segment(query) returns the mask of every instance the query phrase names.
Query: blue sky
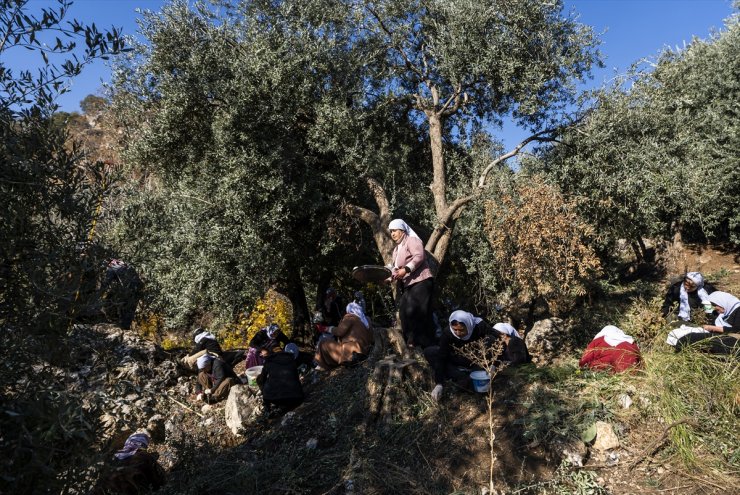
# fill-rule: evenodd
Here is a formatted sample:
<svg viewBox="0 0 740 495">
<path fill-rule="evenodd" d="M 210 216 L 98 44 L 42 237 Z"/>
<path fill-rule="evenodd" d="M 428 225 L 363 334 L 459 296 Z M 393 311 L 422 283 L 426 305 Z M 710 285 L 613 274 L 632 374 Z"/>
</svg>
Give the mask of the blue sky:
<svg viewBox="0 0 740 495">
<path fill-rule="evenodd" d="M 706 39 L 713 30 L 722 28 L 724 19 L 732 14 L 732 0 L 565 0 L 565 9 L 573 9 L 580 14 L 580 22 L 593 26 L 602 39 L 601 51 L 604 57 L 605 68 L 597 70 L 587 86 L 598 86 L 620 73 L 641 58 L 654 56 L 665 47 L 681 47 L 695 36 Z M 124 32 L 132 35 L 136 35 L 136 8 L 158 11 L 166 0 L 74 0 L 69 15 L 87 23 L 94 22 L 101 29 L 113 26 L 123 28 Z M 109 70 L 104 62 L 99 61 L 85 69 L 81 75 L 73 81 L 70 92 L 60 97 L 59 102 L 63 111 L 79 111 L 79 103 L 86 95 L 98 92 L 104 81 L 109 81 Z M 526 136 L 525 132 L 506 125 L 499 134 L 509 149 Z M 27 52 L 17 53 L 9 50 L 7 61 L 11 67 L 26 68 L 21 64 L 28 64 Z M 34 9 L 56 4 L 49 0 L 30 0 Z"/>
</svg>

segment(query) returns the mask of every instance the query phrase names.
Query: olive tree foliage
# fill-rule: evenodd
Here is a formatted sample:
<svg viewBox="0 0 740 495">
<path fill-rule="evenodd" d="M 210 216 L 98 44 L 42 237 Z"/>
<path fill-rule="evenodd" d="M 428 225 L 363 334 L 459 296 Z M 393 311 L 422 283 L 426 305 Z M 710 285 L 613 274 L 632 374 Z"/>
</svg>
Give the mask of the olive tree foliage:
<svg viewBox="0 0 740 495">
<path fill-rule="evenodd" d="M 85 492 L 84 473 L 93 460 L 94 423 L 99 414 L 97 404 L 81 405 L 80 393 L 66 389 L 66 367 L 69 363 L 68 341 L 70 327 L 88 303 L 82 290 L 84 275 L 96 269 L 96 253 L 80 242 L 90 239 L 94 219 L 108 180 L 99 164 L 91 163 L 76 147 L 66 148 L 67 135 L 52 117 L 57 108 L 56 98 L 90 61 L 125 49 L 119 31 L 103 32 L 69 18 L 70 1 L 60 0 L 41 7 L 38 3 L 21 0 L 0 0 L 0 212 L 0 330 L 3 336 L 2 359 L 4 370 L 0 382 L 2 389 L 0 455 L 0 493 L 68 493 L 71 486 Z M 40 66 L 37 70 L 18 70 L 9 63 L 12 51 L 20 51 Z"/>
<path fill-rule="evenodd" d="M 725 29 L 706 40 L 695 39 L 682 50 L 665 50 L 650 67 L 637 66 L 622 80 L 599 92 L 595 109 L 578 129 L 566 134 L 564 145 L 556 147 L 552 156 L 541 162 L 541 170 L 558 183 L 566 194 L 581 197 L 581 212 L 597 230 L 601 245 L 607 246 L 621 238 L 637 243 L 644 237 L 667 239 L 683 234 L 694 239 L 740 240 L 740 198 L 736 192 L 740 172 L 737 155 L 740 145 L 740 116 L 738 107 L 740 76 L 740 27 L 736 15 L 728 19 Z"/>
<path fill-rule="evenodd" d="M 592 64 L 597 63 L 596 40 L 590 28 L 578 23 L 573 14 L 563 14 L 562 1 L 517 0 L 505 2 L 463 0 L 439 1 L 349 1 L 357 27 L 357 42 L 365 43 L 380 55 L 377 65 L 368 67 L 372 90 L 409 109 L 409 116 L 426 135 L 430 159 L 421 167 L 426 171 L 407 186 L 421 189 L 428 186 L 430 191 L 427 202 L 433 209 L 427 220 L 431 225 L 431 234 L 425 246 L 438 263 L 443 263 L 458 220 L 467 206 L 488 189 L 490 172 L 517 154 L 530 142 L 550 140 L 564 121 L 566 106 L 575 100 L 574 82 L 588 75 Z M 465 184 L 464 192 L 453 194 L 449 181 L 450 167 L 448 160 L 452 147 L 472 145 L 458 139 L 472 128 L 484 132 L 485 126 L 499 123 L 509 113 L 517 123 L 532 130 L 532 135 L 514 148 L 493 157 L 479 169 L 466 170 L 457 180 Z M 386 262 L 390 261 L 392 245 L 385 230 L 393 212 L 389 210 L 382 186 L 369 181 L 377 204 L 374 210 L 361 204 L 347 210 L 371 225 L 378 241 L 378 247 Z"/>
<path fill-rule="evenodd" d="M 144 271 L 156 309 L 168 316 L 171 326 L 186 324 L 199 312 L 207 311 L 227 319 L 261 294 L 269 280 L 282 279 L 300 293 L 301 275 L 318 276 L 317 264 L 337 263 L 347 250 L 335 241 L 342 229 L 337 219 L 342 201 L 358 199 L 356 184 L 366 169 L 386 165 L 389 179 L 406 182 L 404 163 L 415 150 L 415 129 L 405 123 L 403 112 L 378 100 L 369 104 L 362 99 L 366 83 L 362 70 L 371 54 L 354 52 L 350 47 L 354 34 L 345 4 L 319 0 L 310 2 L 223 2 L 213 5 L 172 2 L 159 13 L 146 13 L 140 24 L 145 43 L 138 44 L 127 61 L 118 68 L 113 90 L 113 105 L 124 133 L 124 158 L 136 180 L 127 186 L 109 233 L 112 240 Z"/>
<path fill-rule="evenodd" d="M 75 310 L 75 295 L 85 263 L 76 249 L 79 242 L 87 240 L 98 201 L 104 189 L 103 171 L 98 164 L 88 162 L 77 149 L 65 150 L 66 135 L 51 119 L 56 109 L 55 98 L 89 61 L 123 50 L 123 42 L 118 31 L 102 32 L 68 17 L 70 2 L 61 0 L 53 7 L 39 9 L 23 0 L 2 0 L 0 4 L 0 168 L 0 260 L 0 320 L 27 329 L 63 334 Z M 8 65 L 6 55 L 19 50 L 39 58 L 37 71 L 19 70 Z M 84 49 L 77 49 L 77 43 L 84 43 Z"/>
</svg>

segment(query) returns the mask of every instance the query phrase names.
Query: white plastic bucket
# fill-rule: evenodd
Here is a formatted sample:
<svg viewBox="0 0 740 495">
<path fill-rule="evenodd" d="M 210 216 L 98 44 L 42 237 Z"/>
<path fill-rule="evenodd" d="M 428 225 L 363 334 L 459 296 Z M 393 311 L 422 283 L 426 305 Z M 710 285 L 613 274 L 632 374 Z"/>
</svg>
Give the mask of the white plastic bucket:
<svg viewBox="0 0 740 495">
<path fill-rule="evenodd" d="M 483 393 L 488 392 L 490 385 L 490 377 L 486 371 L 473 371 L 470 375 L 474 388 L 476 392 Z"/>
<path fill-rule="evenodd" d="M 263 370 L 263 366 L 254 366 L 246 370 L 247 379 L 250 386 L 257 386 L 256 380 Z"/>
</svg>

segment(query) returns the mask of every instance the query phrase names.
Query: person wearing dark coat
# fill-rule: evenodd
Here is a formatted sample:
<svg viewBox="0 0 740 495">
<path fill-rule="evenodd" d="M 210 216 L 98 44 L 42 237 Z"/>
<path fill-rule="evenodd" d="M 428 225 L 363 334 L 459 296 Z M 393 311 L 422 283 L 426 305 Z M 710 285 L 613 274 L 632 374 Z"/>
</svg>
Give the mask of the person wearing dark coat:
<svg viewBox="0 0 740 495">
<path fill-rule="evenodd" d="M 285 347 L 285 351 L 275 353 L 266 357 L 261 374 L 257 378 L 257 382 L 261 390 L 265 407 L 269 408 L 275 406 L 285 412 L 293 409 L 302 403 L 304 399 L 304 395 L 295 359 L 299 356 L 299 350 L 296 344 L 290 343 Z"/>
<path fill-rule="evenodd" d="M 709 301 L 715 311 L 718 315 L 713 325 L 702 325 L 702 333 L 689 333 L 679 338 L 675 346 L 676 353 L 686 347 L 701 341 L 703 343 L 698 349 L 715 354 L 735 354 L 740 356 L 740 299 L 728 293 L 720 291 L 713 291 L 709 296 Z"/>
<path fill-rule="evenodd" d="M 227 398 L 231 387 L 236 384 L 241 382 L 231 367 L 222 359 L 209 354 L 205 354 L 197 359 L 197 365 L 199 372 L 197 379 L 196 389 L 197 399 L 205 401 L 209 403 L 214 403 Z"/>
<path fill-rule="evenodd" d="M 281 346 L 285 346 L 292 342 L 281 330 L 278 324 L 272 324 L 267 327 L 260 329 L 250 341 L 248 351 L 246 357 L 246 369 L 256 366 L 263 365 L 265 357 L 272 353 L 277 348 Z"/>
<path fill-rule="evenodd" d="M 440 338 L 439 345 L 426 347 L 423 352 L 434 372 L 435 386 L 432 392 L 433 399 L 437 401 L 441 398 L 444 381 L 448 379 L 453 380 L 469 389 L 470 371 L 482 369 L 460 352 L 464 346 L 482 339 L 487 340 L 490 345 L 500 339 L 504 341 L 503 352 L 495 358 L 499 362 L 504 361 L 511 365 L 518 364 L 529 361 L 529 354 L 523 340 L 515 335 L 509 335 L 494 329 L 484 320 L 465 311 L 459 310 L 452 313 L 449 318 L 449 330 L 443 332 Z"/>
<path fill-rule="evenodd" d="M 198 327 L 193 333 L 194 345 L 188 356 L 181 360 L 182 365 L 191 370 L 195 370 L 197 359 L 207 353 L 214 355 L 219 356 L 233 368 L 245 358 L 245 350 L 223 351 L 219 343 L 214 335 L 203 328 Z"/>
<path fill-rule="evenodd" d="M 161 488 L 165 482 L 165 476 L 164 471 L 158 462 L 158 454 L 147 450 L 151 439 L 147 433 L 136 433 L 129 436 L 122 449 L 115 453 L 111 464 L 107 464 L 100 479 L 92 491 L 91 495 L 105 495 L 109 494 L 132 495 L 145 493 Z"/>
<path fill-rule="evenodd" d="M 111 259 L 107 264 L 104 280 L 101 284 L 100 292 L 105 300 L 108 311 L 117 314 L 121 328 L 126 330 L 130 329 L 135 314 L 143 284 L 136 271 L 130 264 L 118 259 Z"/>
<path fill-rule="evenodd" d="M 499 360 L 510 365 L 515 365 L 530 362 L 531 357 L 524 341 L 514 327 L 507 323 L 497 323 L 493 328 L 495 337 L 496 332 L 503 341 L 503 349 L 501 354 Z"/>
<path fill-rule="evenodd" d="M 684 279 L 673 284 L 668 288 L 661 311 L 663 318 L 673 314 L 677 307 L 677 317 L 681 320 L 686 321 L 690 321 L 692 311 L 702 309 L 708 304 L 708 296 L 716 290 L 714 286 L 705 280 L 701 273 L 697 272 L 687 272 Z"/>
<path fill-rule="evenodd" d="M 337 326 L 345 314 L 344 309 L 345 306 L 341 296 L 339 296 L 334 288 L 330 287 L 325 291 L 323 300 L 317 309 L 321 312 L 325 324 L 331 326 Z"/>
</svg>

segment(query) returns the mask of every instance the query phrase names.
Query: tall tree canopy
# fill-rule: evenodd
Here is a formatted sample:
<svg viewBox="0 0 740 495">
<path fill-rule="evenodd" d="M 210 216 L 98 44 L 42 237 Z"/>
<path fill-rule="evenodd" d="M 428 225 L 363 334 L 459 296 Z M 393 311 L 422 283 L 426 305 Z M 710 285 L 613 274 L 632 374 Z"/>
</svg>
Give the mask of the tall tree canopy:
<svg viewBox="0 0 740 495">
<path fill-rule="evenodd" d="M 295 275 L 327 251 L 326 224 L 341 209 L 367 222 L 383 258 L 388 260 L 392 246 L 386 227 L 391 215 L 404 215 L 432 227 L 427 248 L 443 262 L 456 221 L 465 206 L 484 190 L 491 170 L 519 151 L 520 147 L 471 169 L 469 160 L 451 158 L 469 153 L 474 137 L 509 113 L 535 133 L 531 140 L 549 138 L 567 103 L 572 102 L 574 81 L 587 74 L 595 58 L 593 32 L 562 13 L 562 3 L 521 0 L 506 2 L 313 1 L 221 1 L 210 7 L 177 1 L 143 20 L 143 33 L 148 41 L 119 73 L 115 103 L 132 138 L 127 160 L 151 179 L 152 189 L 133 188 L 119 224 L 118 236 L 144 264 L 155 284 L 184 289 L 160 291 L 169 307 L 210 307 L 225 304 L 232 309 L 251 297 L 271 273 Z"/>
<path fill-rule="evenodd" d="M 740 240 L 740 196 L 735 192 L 740 174 L 737 157 L 740 146 L 740 110 L 737 103 L 740 98 L 740 28 L 735 15 L 728 20 L 725 29 L 706 40 L 694 39 L 684 50 L 664 50 L 653 67 L 637 67 L 626 77 L 598 94 L 596 107 L 578 130 L 567 133 L 564 146 L 556 146 L 554 155 L 541 162 L 542 168 L 570 195 L 582 197 L 582 210 L 591 223 L 599 229 L 601 241 L 606 244 L 620 238 L 638 242 L 643 237 L 666 239 L 682 232 L 697 240 L 703 238 Z"/>
</svg>

